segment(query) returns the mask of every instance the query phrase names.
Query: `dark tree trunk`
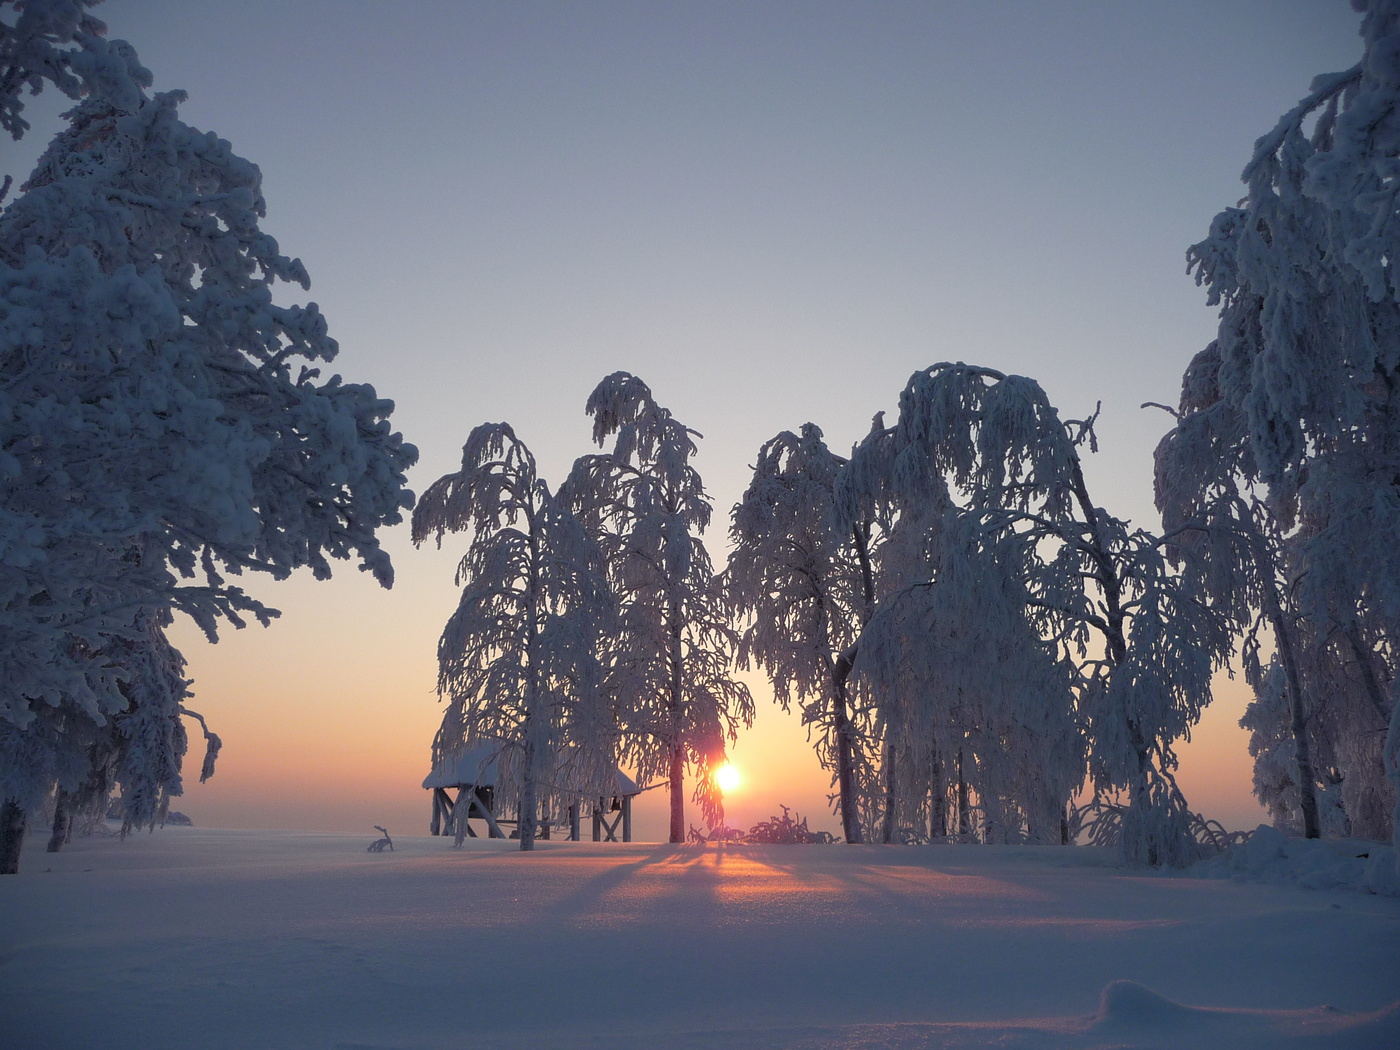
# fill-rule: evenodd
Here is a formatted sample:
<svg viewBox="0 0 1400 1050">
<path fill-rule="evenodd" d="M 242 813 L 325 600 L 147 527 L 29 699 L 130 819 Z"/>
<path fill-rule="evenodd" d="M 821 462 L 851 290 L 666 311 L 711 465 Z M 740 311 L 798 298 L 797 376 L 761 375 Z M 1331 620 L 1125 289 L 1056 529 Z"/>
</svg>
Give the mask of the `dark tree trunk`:
<svg viewBox="0 0 1400 1050">
<path fill-rule="evenodd" d="M 881 841 L 886 844 L 893 843 L 896 820 L 897 798 L 897 768 L 896 749 L 890 745 L 886 750 L 886 758 L 884 771 L 885 787 L 885 804 L 881 829 Z"/>
<path fill-rule="evenodd" d="M 1373 651 L 1362 639 L 1357 625 L 1353 623 L 1345 633 L 1354 655 L 1369 699 L 1380 720 L 1382 726 L 1388 725 L 1391 717 L 1383 689 L 1376 671 Z"/>
<path fill-rule="evenodd" d="M 964 763 L 963 750 L 959 748 L 956 759 L 958 815 L 958 831 L 959 837 L 965 839 L 970 836 L 972 830 L 969 809 L 969 793 L 964 774 Z"/>
<path fill-rule="evenodd" d="M 525 762 L 525 775 L 518 807 L 518 827 L 521 851 L 533 851 L 536 834 L 536 817 L 538 802 L 536 780 L 536 758 L 534 742 L 530 739 L 531 727 L 526 723 Z"/>
<path fill-rule="evenodd" d="M 1129 787 L 1129 801 L 1130 809 L 1138 813 L 1144 813 L 1151 802 L 1148 780 L 1149 765 L 1144 752 L 1139 751 L 1139 770 Z M 1163 858 L 1160 853 L 1158 836 L 1150 835 L 1146 844 L 1147 854 L 1144 860 L 1149 867 L 1160 867 Z M 1125 823 L 1131 818 L 1125 815 L 1124 819 Z"/>
<path fill-rule="evenodd" d="M 673 843 L 685 843 L 687 830 L 684 815 L 684 784 L 685 746 L 682 730 L 682 715 L 684 703 L 682 626 L 680 606 L 673 596 L 670 600 L 668 610 L 670 694 L 671 735 L 669 741 L 669 770 L 670 818 L 669 841 Z"/>
<path fill-rule="evenodd" d="M 845 841 L 849 844 L 861 844 L 863 839 L 855 796 L 854 757 L 855 748 L 854 743 L 855 728 L 847 713 L 847 698 L 846 685 L 852 665 L 852 658 L 846 653 L 841 653 L 830 666 L 833 685 L 833 728 L 837 742 L 837 765 L 839 804 Z"/>
<path fill-rule="evenodd" d="M 846 842 L 852 844 L 859 844 L 863 841 L 859 818 L 856 808 L 853 762 L 853 737 L 854 729 L 846 715 L 844 696 L 838 696 L 835 726 L 838 748 L 838 786 L 843 832 Z"/>
<path fill-rule="evenodd" d="M 948 834 L 947 792 L 940 753 L 935 749 L 933 753 L 931 776 L 932 785 L 931 792 L 930 837 L 934 839 L 944 839 Z"/>
<path fill-rule="evenodd" d="M 1273 628 L 1279 656 L 1284 668 L 1290 715 L 1290 729 L 1295 745 L 1300 807 L 1306 839 L 1320 839 L 1320 825 L 1316 796 L 1316 774 L 1312 762 L 1307 727 L 1307 718 L 1291 628 L 1287 621 L 1273 583 L 1273 562 L 1267 555 L 1261 539 L 1256 539 L 1258 560 L 1270 575 L 1262 589 L 1265 612 Z"/>
<path fill-rule="evenodd" d="M 670 843 L 684 843 L 686 830 L 684 816 L 684 748 L 678 743 L 673 743 L 670 748 L 669 765 L 670 819 L 669 839 Z"/>
<path fill-rule="evenodd" d="M 1316 794 L 1316 776 L 1312 761 L 1307 728 L 1307 716 L 1303 701 L 1301 683 L 1290 631 L 1275 600 L 1271 612 L 1275 614 L 1274 625 L 1278 650 L 1284 666 L 1290 711 L 1290 728 L 1295 744 L 1300 804 L 1306 839 L 1317 839 L 1321 836 Z"/>
<path fill-rule="evenodd" d="M 26 815 L 24 810 L 13 801 L 7 800 L 0 807 L 0 874 L 14 874 L 18 872 L 19 862 L 26 826 Z"/>
<path fill-rule="evenodd" d="M 72 817 L 71 806 L 72 800 L 66 792 L 60 790 L 56 793 L 55 812 L 51 836 L 47 846 L 47 852 L 58 852 L 68 840 L 71 829 Z"/>
</svg>

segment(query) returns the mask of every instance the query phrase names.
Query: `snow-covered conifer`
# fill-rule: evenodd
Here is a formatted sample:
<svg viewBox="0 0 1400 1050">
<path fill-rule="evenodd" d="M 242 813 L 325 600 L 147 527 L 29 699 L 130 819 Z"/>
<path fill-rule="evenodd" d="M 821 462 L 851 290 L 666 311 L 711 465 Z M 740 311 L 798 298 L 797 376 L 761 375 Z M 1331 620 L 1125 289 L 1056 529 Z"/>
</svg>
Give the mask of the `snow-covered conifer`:
<svg viewBox="0 0 1400 1050">
<path fill-rule="evenodd" d="M 273 300 L 277 281 L 308 284 L 305 269 L 258 226 L 264 210 L 259 170 L 214 135 L 197 131 L 178 119 L 179 91 L 147 96 L 148 77 L 129 47 L 114 44 L 68 63 L 81 74 L 83 97 L 19 194 L 0 215 L 0 585 L 0 718 L 36 747 L 63 747 L 52 734 L 86 719 L 99 726 L 131 709 L 121 686 L 132 674 L 114 658 L 121 638 L 138 644 L 174 610 L 189 614 L 212 638 L 219 622 L 274 614 L 225 577 L 255 570 L 281 578 L 303 565 L 324 579 L 331 558 L 355 558 L 386 587 L 393 573 L 374 533 L 412 503 L 402 475 L 417 455 L 387 424 L 392 405 L 368 387 L 322 378 L 312 364 L 333 359 L 337 349 L 316 306 L 281 306 Z M 60 790 L 76 790 L 81 770 L 60 776 Z M 35 793 L 18 789 L 4 799 L 7 810 Z M 50 717 L 70 707 L 76 719 Z"/>
<path fill-rule="evenodd" d="M 601 447 L 612 437 L 612 451 L 578 459 L 565 486 L 568 501 L 600 543 L 620 613 L 609 655 L 609 673 L 624 731 L 623 754 L 644 781 L 665 777 L 670 788 L 670 841 L 685 841 L 684 778 L 687 766 L 696 771 L 695 798 L 712 824 L 720 817 L 720 799 L 711 773 L 725 761 L 726 740 L 732 740 L 740 724 L 752 724 L 753 705 L 749 690 L 731 675 L 738 639 L 727 614 L 722 589 L 700 535 L 711 519 L 711 503 L 691 462 L 697 436 L 655 401 L 645 382 L 621 371 L 604 378 L 588 398 L 587 411 L 594 419 L 594 438 Z"/>
<path fill-rule="evenodd" d="M 449 703 L 433 748 L 434 763 L 478 746 L 497 746 L 497 803 L 517 810 L 521 850 L 533 849 L 539 808 L 614 793 L 618 734 L 597 658 L 601 635 L 611 621 L 612 605 L 600 552 L 581 524 L 538 476 L 534 457 L 506 423 L 475 427 L 464 446 L 461 471 L 442 477 L 427 489 L 413 514 L 413 538 L 417 545 L 448 532 L 470 533 L 469 547 L 456 573 L 462 596 L 439 641 L 439 692 Z"/>
<path fill-rule="evenodd" d="M 30 127 L 23 115 L 25 92 L 37 96 L 47 82 L 75 101 L 85 92 L 84 73 L 93 74 L 94 57 L 105 53 L 105 25 L 86 10 L 102 0 L 0 0 L 0 128 L 17 141 Z"/>
</svg>

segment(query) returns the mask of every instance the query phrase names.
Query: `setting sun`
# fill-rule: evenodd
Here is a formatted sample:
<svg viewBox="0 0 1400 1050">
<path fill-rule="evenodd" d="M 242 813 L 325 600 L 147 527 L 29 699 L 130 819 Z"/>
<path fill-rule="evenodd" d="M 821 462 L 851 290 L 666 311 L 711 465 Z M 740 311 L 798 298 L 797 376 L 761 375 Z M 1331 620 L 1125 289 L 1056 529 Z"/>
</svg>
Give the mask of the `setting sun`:
<svg viewBox="0 0 1400 1050">
<path fill-rule="evenodd" d="M 727 794 L 736 788 L 741 781 L 740 772 L 731 764 L 727 763 L 715 770 L 714 779 L 716 784 L 722 792 Z"/>
</svg>

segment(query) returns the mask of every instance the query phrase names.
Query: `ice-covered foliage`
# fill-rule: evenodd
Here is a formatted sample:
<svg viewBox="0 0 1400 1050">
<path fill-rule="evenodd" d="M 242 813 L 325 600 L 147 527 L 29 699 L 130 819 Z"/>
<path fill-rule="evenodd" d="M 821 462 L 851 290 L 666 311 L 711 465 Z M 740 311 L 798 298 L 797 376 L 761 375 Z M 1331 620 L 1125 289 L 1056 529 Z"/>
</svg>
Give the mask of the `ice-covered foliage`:
<svg viewBox="0 0 1400 1050">
<path fill-rule="evenodd" d="M 1080 466 L 1079 447 L 1093 441 L 1091 421 L 1063 421 L 1034 380 L 961 364 L 939 364 L 913 375 L 901 396 L 898 424 L 874 430 L 856 451 L 838 489 L 841 512 L 850 521 L 877 494 L 911 508 L 934 508 L 895 525 L 888 547 L 900 559 L 903 595 L 882 602 L 889 614 L 876 617 L 862 639 L 856 670 L 889 685 L 893 666 L 921 691 L 896 700 L 917 710 L 941 694 L 981 704 L 958 716 L 963 724 L 1003 733 L 1008 711 L 1044 757 L 1042 791 L 1063 806 L 1082 771 L 1079 731 L 1088 733 L 1088 769 L 1098 792 L 1129 792 L 1122 842 L 1126 859 L 1153 864 L 1186 862 L 1194 852 L 1186 804 L 1175 784 L 1173 743 L 1189 732 L 1209 698 L 1210 674 L 1229 654 L 1229 634 L 1217 612 L 1180 583 L 1155 538 L 1093 505 Z M 924 638 L 942 631 L 949 644 L 980 654 L 988 691 L 978 694 L 978 682 L 959 683 L 960 693 L 931 689 L 929 684 L 964 672 L 938 659 Z M 902 716 L 893 746 L 914 748 L 925 717 Z M 1002 792 L 989 781 L 983 805 L 991 815 Z M 1039 824 L 1050 805 L 1037 801 Z"/>
<path fill-rule="evenodd" d="M 1155 449 L 1155 494 L 1170 552 L 1184 582 L 1222 614 L 1239 641 L 1246 679 L 1262 698 L 1266 693 L 1284 701 L 1290 741 L 1287 751 L 1294 802 L 1308 837 L 1321 834 L 1318 805 L 1321 790 L 1309 727 L 1310 715 L 1322 698 L 1315 688 L 1306 689 L 1299 665 L 1303 629 L 1286 573 L 1288 546 L 1278 518 L 1257 494 L 1257 476 L 1243 414 L 1220 394 L 1220 349 L 1218 340 L 1196 355 L 1185 373 L 1179 407 L 1171 411 L 1177 422 Z M 1284 753 L 1273 746 L 1256 751 L 1256 786 L 1276 783 Z M 1271 635 L 1279 659 L 1276 677 L 1267 684 L 1259 654 Z M 1273 806 L 1277 796 L 1266 787 L 1260 801 Z"/>
<path fill-rule="evenodd" d="M 0 793 L 9 802 L 31 812 L 50 804 L 55 810 L 53 850 L 69 839 L 74 824 L 81 826 L 104 818 L 114 789 L 124 818 L 123 833 L 164 821 L 171 799 L 183 793 L 182 763 L 189 746 L 184 717 L 198 722 L 206 744 L 200 782 L 212 777 L 221 742 L 198 713 L 183 706 L 188 694 L 184 657 L 168 642 L 163 627 L 147 614 L 139 616 L 131 631 L 106 637 L 100 659 L 122 672 L 117 686 L 123 705 L 113 714 L 102 716 L 73 703 L 40 706 L 23 729 L 0 720 Z"/>
<path fill-rule="evenodd" d="M 865 705 L 856 683 L 849 682 L 850 650 L 870 614 L 874 599 L 870 562 L 871 527 L 866 521 L 844 529 L 837 524 L 833 503 L 836 477 L 846 461 L 828 450 L 819 428 L 808 422 L 797 435 L 786 431 L 766 442 L 759 451 L 751 483 L 732 513 L 730 534 L 733 546 L 725 574 L 726 592 L 733 611 L 743 624 L 738 653 L 741 667 L 756 667 L 768 673 L 778 701 L 786 710 L 794 700 L 801 706 L 803 724 L 817 728 L 818 752 L 824 767 L 832 771 L 845 840 L 855 844 L 864 840 L 857 802 L 857 780 L 869 736 L 860 724 Z"/>
<path fill-rule="evenodd" d="M 392 406 L 369 387 L 327 379 L 301 362 L 331 361 L 338 350 L 316 305 L 280 306 L 272 298 L 276 282 L 310 283 L 300 262 L 286 257 L 258 224 L 264 210 L 258 169 L 213 135 L 199 132 L 177 119 L 178 92 L 142 98 L 132 110 L 92 96 L 69 114 L 69 126 L 43 156 L 21 195 L 0 218 L 0 342 L 6 484 L 29 494 L 4 505 L 21 520 L 9 524 L 30 560 L 43 560 L 42 533 L 32 535 L 22 511 L 42 500 L 45 513 L 61 506 L 128 557 L 137 538 L 140 562 L 199 583 L 161 588 L 163 598 L 213 632 L 218 618 L 262 609 L 221 575 L 259 569 L 283 577 L 305 565 L 319 578 L 330 575 L 329 558 L 355 558 L 387 586 L 393 571 L 374 534 L 379 525 L 394 523 L 411 500 L 402 472 L 417 456 L 386 421 Z"/>
<path fill-rule="evenodd" d="M 1301 775 L 1288 690 L 1287 676 L 1280 660 L 1275 656 L 1259 677 L 1255 695 L 1239 724 L 1250 732 L 1249 751 L 1253 761 L 1253 792 L 1268 811 L 1274 826 L 1299 834 L 1307 831 L 1303 814 Z M 1310 767 L 1317 771 L 1312 789 L 1318 833 L 1335 838 L 1350 834 L 1350 825 L 1342 802 L 1340 786 L 1344 778 L 1337 768 L 1334 756 L 1314 726 L 1309 726 Z"/>
<path fill-rule="evenodd" d="M 413 514 L 413 540 L 418 544 L 454 531 L 470 534 L 469 546 L 456 574 L 463 593 L 439 640 L 439 691 L 448 705 L 433 747 L 433 764 L 476 747 L 497 745 L 495 797 L 504 808 L 518 811 L 521 850 L 533 849 L 538 812 L 611 793 L 616 774 L 617 730 L 597 657 L 604 631 L 611 626 L 613 608 L 599 551 L 580 523 L 539 477 L 533 456 L 507 423 L 476 426 L 464 447 L 461 470 L 443 477 L 428 487 Z"/>
<path fill-rule="evenodd" d="M 1084 749 L 1074 704 L 1072 667 L 1041 639 L 1027 614 L 1029 597 L 1020 569 L 1025 534 L 1010 531 L 1000 537 L 985 535 L 977 517 L 949 508 L 930 545 L 925 582 L 910 584 L 885 598 L 863 635 L 856 667 L 878 701 L 878 722 L 888 749 L 886 787 L 892 787 L 895 825 L 927 827 L 932 837 L 975 832 L 987 842 L 1061 842 L 1066 803 L 1083 778 Z M 976 817 L 969 810 L 968 791 L 976 798 Z M 930 812 L 917 812 L 927 798 Z"/>
<path fill-rule="evenodd" d="M 1243 203 L 1218 214 L 1207 238 L 1188 252 L 1188 264 L 1220 310 L 1218 392 L 1243 418 L 1252 468 L 1285 532 L 1295 533 L 1290 554 L 1298 611 L 1323 638 L 1340 634 L 1352 650 L 1372 707 L 1390 721 L 1385 763 L 1392 781 L 1400 777 L 1400 719 L 1395 716 L 1395 656 L 1400 610 L 1400 385 L 1400 287 L 1393 265 L 1400 242 L 1400 173 L 1400 5 L 1394 0 L 1369 0 L 1362 23 L 1363 57 L 1352 69 L 1315 78 L 1311 92 L 1258 141 L 1242 177 L 1249 189 Z"/>
<path fill-rule="evenodd" d="M 1388 645 L 1376 632 L 1381 621 L 1358 608 L 1353 616 L 1307 615 L 1298 595 L 1306 589 L 1304 555 L 1316 539 L 1318 522 L 1309 514 L 1286 532 L 1268 500 L 1256 470 L 1240 407 L 1222 396 L 1218 380 L 1221 363 L 1218 341 L 1197 355 L 1187 370 L 1176 425 L 1162 440 L 1156 452 L 1156 498 L 1183 576 L 1226 615 L 1240 640 L 1245 676 L 1255 690 L 1260 718 L 1267 708 L 1272 726 L 1280 715 L 1275 704 L 1285 702 L 1287 746 L 1269 737 L 1263 721 L 1249 728 L 1264 732 L 1256 749 L 1256 788 L 1262 801 L 1273 808 L 1284 781 L 1290 786 L 1287 805 L 1275 814 L 1296 813 L 1305 834 L 1342 833 L 1389 838 L 1391 790 L 1384 776 L 1381 747 L 1387 718 L 1381 679 L 1387 676 Z M 1273 682 L 1266 682 L 1260 653 L 1271 638 L 1278 658 Z M 1295 767 L 1285 774 L 1283 762 Z"/>
<path fill-rule="evenodd" d="M 564 488 L 567 500 L 602 547 L 620 614 L 608 653 L 609 683 L 624 729 L 623 759 L 634 766 L 642 783 L 663 777 L 670 783 L 670 841 L 685 841 L 684 776 L 689 767 L 696 777 L 694 796 L 709 824 L 719 823 L 721 801 L 711 773 L 725 762 L 726 740 L 732 741 L 740 725 L 752 724 L 753 705 L 749 690 L 731 674 L 738 638 L 730 622 L 721 586 L 700 535 L 711 519 L 711 504 L 692 462 L 697 436 L 655 401 L 645 382 L 623 371 L 605 377 L 592 392 L 585 407 L 594 420 L 594 438 L 603 448 L 611 438 L 612 450 L 578 459 Z"/>
<path fill-rule="evenodd" d="M 755 844 L 800 845 L 833 843 L 833 836 L 828 832 L 810 830 L 806 818 L 794 813 L 787 806 L 781 805 L 782 814 L 773 816 L 751 827 L 744 840 Z"/>
<path fill-rule="evenodd" d="M 274 615 L 226 577 L 256 570 L 282 579 L 301 566 L 328 577 L 332 558 L 354 558 L 387 587 L 393 571 L 374 534 L 412 504 L 403 473 L 417 455 L 387 423 L 392 406 L 369 387 L 321 378 L 314 364 L 331 360 L 338 350 L 316 305 L 281 306 L 273 298 L 278 281 L 308 285 L 306 272 L 258 225 L 265 210 L 259 170 L 224 142 L 179 120 L 180 92 L 147 95 L 150 78 L 129 46 L 84 39 L 81 55 L 66 61 L 83 97 L 17 197 L 0 214 L 0 582 L 0 719 L 36 747 L 57 746 L 66 726 L 137 716 L 122 685 L 140 674 L 122 663 L 121 642 L 144 645 L 147 623 L 164 623 L 172 611 L 185 612 L 213 637 L 219 622 Z M 172 783 L 166 773 L 152 770 L 153 782 Z"/>
<path fill-rule="evenodd" d="M 107 26 L 86 10 L 102 0 L 0 0 L 0 128 L 17 141 L 30 127 L 23 115 L 25 94 L 38 95 L 47 82 L 75 101 L 86 92 L 85 80 L 105 72 L 108 85 L 128 72 L 124 61 L 114 70 L 101 71 L 104 58 L 119 58 L 124 45 L 117 41 L 110 47 L 102 40 Z M 142 86 L 150 86 L 148 77 Z"/>
</svg>

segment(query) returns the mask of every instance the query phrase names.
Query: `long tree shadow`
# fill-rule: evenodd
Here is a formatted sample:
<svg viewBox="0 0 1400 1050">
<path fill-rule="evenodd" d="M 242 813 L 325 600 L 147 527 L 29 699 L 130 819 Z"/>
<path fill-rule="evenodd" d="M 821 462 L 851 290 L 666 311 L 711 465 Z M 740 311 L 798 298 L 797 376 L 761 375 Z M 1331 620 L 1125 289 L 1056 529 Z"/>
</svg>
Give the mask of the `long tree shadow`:
<svg viewBox="0 0 1400 1050">
<path fill-rule="evenodd" d="M 808 887 L 822 887 L 828 893 L 877 912 L 907 906 L 911 898 L 933 897 L 952 900 L 997 899 L 1008 905 L 1023 904 L 1044 898 L 1044 892 L 1000 871 L 967 870 L 953 853 L 924 852 L 938 847 L 783 845 L 762 847 L 747 857 Z M 809 861 L 818 856 L 823 862 L 815 866 Z"/>
<path fill-rule="evenodd" d="M 531 922 L 546 924 L 577 921 L 584 916 L 598 912 L 605 898 L 621 889 L 625 884 L 647 868 L 672 861 L 683 847 L 672 844 L 661 844 L 645 856 L 631 862 L 614 865 L 595 875 L 584 879 L 570 892 L 536 913 Z"/>
<path fill-rule="evenodd" d="M 736 862 L 751 872 L 754 865 L 746 858 L 728 856 L 725 851 L 691 846 L 663 845 L 634 862 L 618 864 L 585 879 L 568 894 L 536 913 L 533 921 L 543 924 L 599 925 L 645 923 L 662 916 L 682 914 L 688 924 L 705 925 L 719 920 L 723 915 L 726 884 L 743 880 L 745 872 L 731 870 Z"/>
</svg>

